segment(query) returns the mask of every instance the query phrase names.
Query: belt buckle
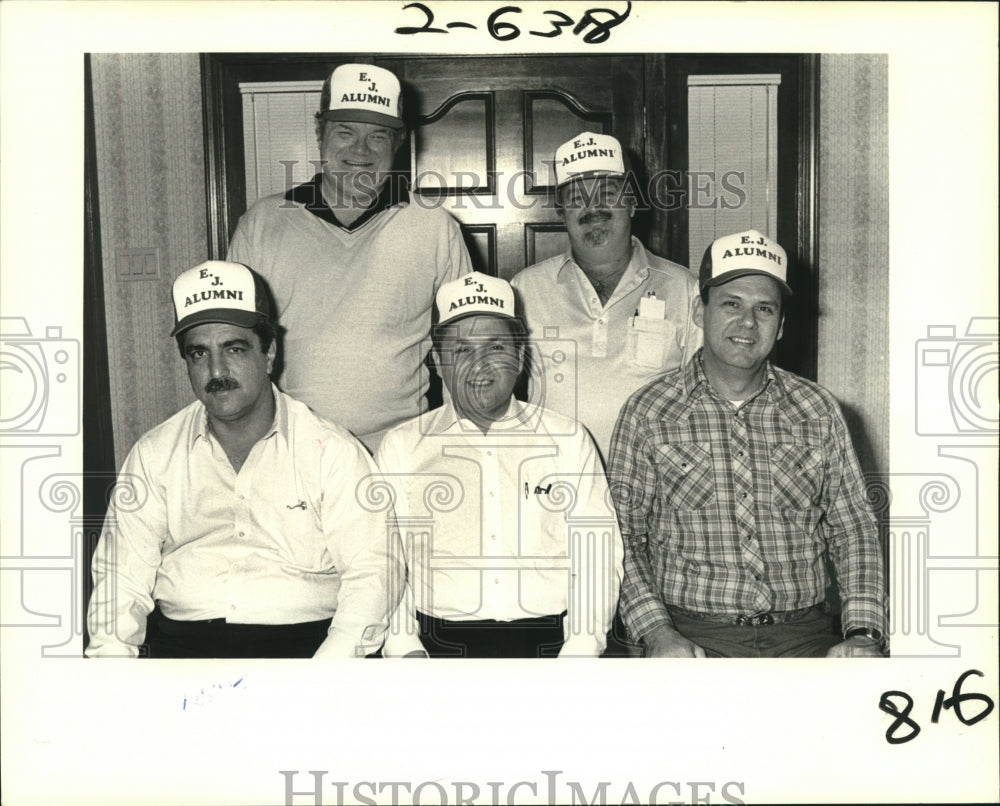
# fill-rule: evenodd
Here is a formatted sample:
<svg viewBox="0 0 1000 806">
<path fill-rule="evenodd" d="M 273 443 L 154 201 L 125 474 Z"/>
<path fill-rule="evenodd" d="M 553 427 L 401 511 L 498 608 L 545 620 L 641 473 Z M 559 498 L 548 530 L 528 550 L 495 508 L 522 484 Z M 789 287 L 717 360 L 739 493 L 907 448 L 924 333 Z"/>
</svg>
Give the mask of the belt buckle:
<svg viewBox="0 0 1000 806">
<path fill-rule="evenodd" d="M 736 618 L 736 624 L 740 626 L 750 626 L 773 625 L 774 621 L 773 615 L 769 613 L 764 613 L 751 616 L 747 615 L 741 615 Z"/>
</svg>

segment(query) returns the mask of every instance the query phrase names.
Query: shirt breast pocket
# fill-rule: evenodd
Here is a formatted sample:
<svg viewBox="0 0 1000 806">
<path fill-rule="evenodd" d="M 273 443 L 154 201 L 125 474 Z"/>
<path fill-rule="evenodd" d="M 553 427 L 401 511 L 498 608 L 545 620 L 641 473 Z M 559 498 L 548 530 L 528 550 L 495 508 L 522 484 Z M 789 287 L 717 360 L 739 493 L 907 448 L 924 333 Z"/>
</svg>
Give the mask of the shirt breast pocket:
<svg viewBox="0 0 1000 806">
<path fill-rule="evenodd" d="M 815 506 L 820 499 L 823 483 L 823 462 L 820 448 L 808 444 L 798 443 L 779 443 L 771 447 L 770 461 L 773 490 L 773 501 L 776 506 L 783 509 L 806 510 Z"/>
<path fill-rule="evenodd" d="M 673 322 L 665 319 L 657 319 L 635 316 L 628 319 L 627 326 L 627 357 L 629 365 L 636 369 L 647 371 L 653 370 L 660 371 L 671 365 L 671 360 L 676 344 L 676 330 Z"/>
<path fill-rule="evenodd" d="M 710 443 L 672 443 L 661 445 L 657 448 L 655 461 L 660 482 L 661 491 L 664 501 L 669 508 L 677 510 L 689 510 L 703 508 L 713 501 L 716 494 Z"/>
</svg>

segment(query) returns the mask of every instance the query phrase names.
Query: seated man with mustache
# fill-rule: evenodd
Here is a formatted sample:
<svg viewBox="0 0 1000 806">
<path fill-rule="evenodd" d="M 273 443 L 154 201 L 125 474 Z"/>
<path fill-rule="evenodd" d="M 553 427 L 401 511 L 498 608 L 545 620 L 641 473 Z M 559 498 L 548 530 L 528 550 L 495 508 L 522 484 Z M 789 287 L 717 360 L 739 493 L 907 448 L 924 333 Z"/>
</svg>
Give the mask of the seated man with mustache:
<svg viewBox="0 0 1000 806">
<path fill-rule="evenodd" d="M 385 528 L 384 516 L 363 507 L 357 495 L 358 485 L 376 469 L 363 446 L 342 427 L 322 418 L 271 384 L 277 329 L 265 284 L 257 274 L 241 264 L 211 260 L 181 274 L 174 282 L 175 336 L 197 400 L 141 437 L 127 456 L 93 561 L 94 590 L 89 604 L 87 656 L 214 657 L 362 657 L 378 649 L 399 596 L 402 567 L 398 542 Z"/>
</svg>

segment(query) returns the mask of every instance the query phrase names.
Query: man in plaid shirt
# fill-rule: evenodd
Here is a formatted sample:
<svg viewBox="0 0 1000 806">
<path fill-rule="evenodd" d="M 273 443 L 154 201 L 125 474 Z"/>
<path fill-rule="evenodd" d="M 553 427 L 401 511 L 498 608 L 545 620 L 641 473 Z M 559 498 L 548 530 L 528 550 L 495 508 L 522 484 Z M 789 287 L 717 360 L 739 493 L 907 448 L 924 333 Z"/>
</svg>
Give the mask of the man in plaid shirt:
<svg viewBox="0 0 1000 806">
<path fill-rule="evenodd" d="M 767 358 L 782 332 L 784 299 L 789 295 L 786 252 L 776 243 L 754 230 L 714 240 L 702 262 L 694 320 L 704 331 L 704 346 L 685 367 L 643 386 L 623 406 L 612 438 L 608 473 L 626 547 L 620 610 L 631 633 L 644 644 L 647 657 L 879 656 L 885 652 L 885 589 L 882 554 L 859 466 L 836 399 L 818 385 L 772 365 Z M 836 633 L 825 603 L 827 557 L 832 563 L 840 590 L 842 635 Z"/>
</svg>

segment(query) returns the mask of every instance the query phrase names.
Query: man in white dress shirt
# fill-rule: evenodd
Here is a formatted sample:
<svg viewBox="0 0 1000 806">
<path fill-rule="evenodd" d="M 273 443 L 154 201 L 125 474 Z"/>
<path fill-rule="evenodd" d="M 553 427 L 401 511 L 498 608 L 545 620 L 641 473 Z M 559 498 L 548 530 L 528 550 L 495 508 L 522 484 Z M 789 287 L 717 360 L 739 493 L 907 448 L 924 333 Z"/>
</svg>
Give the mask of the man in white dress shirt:
<svg viewBox="0 0 1000 806">
<path fill-rule="evenodd" d="M 523 269 L 511 281 L 520 296 L 529 333 L 542 355 L 541 374 L 532 378 L 531 400 L 578 420 L 591 432 L 605 461 L 619 410 L 631 393 L 655 377 L 684 365 L 702 344 L 702 333 L 691 318 L 698 292 L 694 276 L 687 268 L 650 253 L 631 232 L 635 206 L 621 143 L 610 135 L 584 132 L 559 147 L 555 155 L 556 203 L 569 237 L 570 251 Z M 559 357 L 573 355 L 571 362 Z"/>
<path fill-rule="evenodd" d="M 241 264 L 212 260 L 181 274 L 173 285 L 177 340 L 197 400 L 141 437 L 127 456 L 93 561 L 94 590 L 88 607 L 89 656 L 214 657 L 362 657 L 377 650 L 401 591 L 402 567 L 398 544 L 381 517 L 360 505 L 357 486 L 376 470 L 365 448 L 343 428 L 314 414 L 303 404 L 279 391 L 269 380 L 276 354 L 276 327 L 264 280 Z"/>
<path fill-rule="evenodd" d="M 384 438 L 375 457 L 384 480 L 394 493 L 395 510 L 408 561 L 410 585 L 386 638 L 386 656 L 429 654 L 433 657 L 560 657 L 601 655 L 615 609 L 622 570 L 622 546 L 600 459 L 592 439 L 566 416 L 515 400 L 511 392 L 523 366 L 524 330 L 515 310 L 513 288 L 502 279 L 474 272 L 442 286 L 436 297 L 437 323 L 433 330 L 433 355 L 448 394 L 445 405 L 393 429 Z"/>
</svg>

